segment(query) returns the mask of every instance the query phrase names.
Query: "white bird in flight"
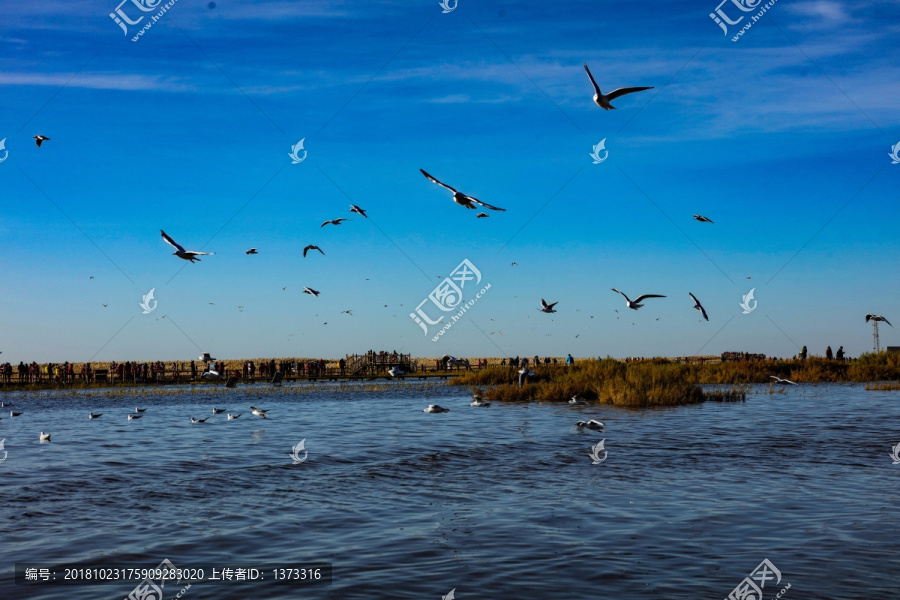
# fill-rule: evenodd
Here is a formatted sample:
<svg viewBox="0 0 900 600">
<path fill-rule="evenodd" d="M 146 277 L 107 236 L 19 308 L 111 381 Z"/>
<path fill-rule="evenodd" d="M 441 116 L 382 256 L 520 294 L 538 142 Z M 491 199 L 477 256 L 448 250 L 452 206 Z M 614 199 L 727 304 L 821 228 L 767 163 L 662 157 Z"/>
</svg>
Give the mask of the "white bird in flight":
<svg viewBox="0 0 900 600">
<path fill-rule="evenodd" d="M 364 217 L 365 218 L 367 218 L 366 211 L 356 205 L 351 205 L 350 212 L 353 212 L 358 214 Z"/>
<path fill-rule="evenodd" d="M 778 376 L 768 376 L 776 381 L 774 382 L 780 384 L 784 385 L 786 384 L 793 385 L 797 385 L 796 383 L 787 379 L 776 377 Z"/>
<path fill-rule="evenodd" d="M 392 366 L 389 370 L 388 373 L 391 377 L 396 377 L 401 376 L 405 374 L 405 372 L 400 369 L 396 366 Z"/>
<path fill-rule="evenodd" d="M 893 327 L 892 326 L 889 321 L 885 318 L 881 316 L 873 314 L 872 315 L 871 313 L 866 315 L 865 321 L 868 322 L 871 320 L 876 321 L 881 321 L 886 323 L 890 326 Z"/>
<path fill-rule="evenodd" d="M 348 221 L 350 219 L 341 218 L 337 218 L 339 219 L 327 220 L 321 224 L 320 228 L 323 227 L 328 224 L 339 225 L 344 221 Z"/>
<path fill-rule="evenodd" d="M 706 312 L 704 308 L 699 301 L 693 294 L 689 292 L 689 296 L 693 299 L 695 304 L 693 308 L 699 310 L 703 316 L 705 320 L 709 320 Z"/>
<path fill-rule="evenodd" d="M 625 298 L 627 307 L 636 310 L 642 307 L 641 301 L 647 298 L 663 298 L 667 296 L 651 294 L 645 294 L 638 297 L 633 301 L 628 298 L 624 293 L 617 289 L 611 287 L 611 290 L 620 294 Z"/>
<path fill-rule="evenodd" d="M 601 422 L 592 418 L 590 421 L 577 421 L 576 426 L 598 431 L 604 429 L 605 425 Z"/>
<path fill-rule="evenodd" d="M 305 258 L 309 250 L 316 250 L 325 255 L 325 254 L 318 246 L 314 245 L 307 245 L 303 250 L 303 257 Z"/>
<path fill-rule="evenodd" d="M 252 410 L 252 414 L 265 418 L 267 418 L 266 414 L 269 410 L 262 410 L 252 406 L 250 407 Z"/>
<path fill-rule="evenodd" d="M 473 197 L 464 194 L 458 191 L 454 188 L 438 180 L 426 172 L 422 169 L 420 169 L 421 172 L 427 179 L 452 192 L 454 202 L 469 209 L 476 209 L 473 203 L 476 203 L 489 209 L 499 211 L 505 211 L 505 209 L 490 205 Z"/>
<path fill-rule="evenodd" d="M 161 236 L 165 241 L 176 249 L 176 250 L 173 254 L 185 260 L 188 260 L 192 262 L 201 260 L 196 256 L 205 255 L 212 255 L 215 253 L 211 253 L 196 251 L 187 251 L 182 246 L 177 243 L 162 230 L 161 231 Z"/>
<path fill-rule="evenodd" d="M 41 147 L 42 142 L 46 140 L 50 140 L 51 138 L 41 135 L 37 135 L 33 136 L 36 141 L 36 143 L 37 147 Z"/>
<path fill-rule="evenodd" d="M 308 287 L 304 287 L 303 293 L 309 294 L 318 297 L 320 293 L 320 292 Z"/>
<path fill-rule="evenodd" d="M 555 313 L 554 306 L 559 303 L 556 302 L 549 304 L 542 298 L 541 303 L 542 307 L 538 310 L 545 313 Z"/>
<path fill-rule="evenodd" d="M 606 95 L 602 94 L 600 89 L 593 77 L 586 63 L 585 62 L 584 68 L 595 90 L 594 101 L 597 105 L 606 110 L 615 109 L 610 103 L 613 100 L 624 95 L 654 88 L 652 87 L 632 87 L 620 88 L 613 91 Z"/>
<path fill-rule="evenodd" d="M 714 224 L 714 222 L 710 219 L 704 216 L 696 214 L 694 214 L 693 217 L 696 220 L 700 222 L 706 222 Z"/>
</svg>

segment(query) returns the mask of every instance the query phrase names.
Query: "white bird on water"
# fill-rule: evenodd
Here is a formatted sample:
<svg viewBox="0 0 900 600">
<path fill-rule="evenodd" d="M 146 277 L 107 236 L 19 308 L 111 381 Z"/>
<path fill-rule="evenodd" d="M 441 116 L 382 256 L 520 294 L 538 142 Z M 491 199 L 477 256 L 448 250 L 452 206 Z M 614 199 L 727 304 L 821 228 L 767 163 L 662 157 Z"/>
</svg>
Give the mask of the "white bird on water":
<svg viewBox="0 0 900 600">
<path fill-rule="evenodd" d="M 225 412 L 227 412 L 227 409 L 218 409 L 214 407 L 212 410 L 213 414 L 219 414 Z"/>
<path fill-rule="evenodd" d="M 100 417 L 101 415 L 102 417 L 102 413 L 95 414 L 91 412 L 90 414 L 89 412 L 89 420 L 95 419 Z"/>
<path fill-rule="evenodd" d="M 473 400 L 470 404 L 470 406 L 479 407 L 486 407 L 490 406 L 490 402 L 484 401 L 482 397 L 477 395 L 473 395 Z"/>
<path fill-rule="evenodd" d="M 700 311 L 704 319 L 708 321 L 709 320 L 706 312 L 704 308 L 699 301 L 693 294 L 689 292 L 689 296 L 693 299 L 695 303 L 694 308 Z"/>
<path fill-rule="evenodd" d="M 137 413 L 141 413 L 146 412 L 147 409 L 143 409 L 136 407 L 135 408 L 135 412 Z"/>
<path fill-rule="evenodd" d="M 576 426 L 593 430 L 603 430 L 605 426 L 602 422 L 594 419 L 589 420 L 591 421 L 577 421 Z"/>
<path fill-rule="evenodd" d="M 541 308 L 537 310 L 546 313 L 554 313 L 556 312 L 554 308 L 558 302 L 548 304 L 544 299 L 541 299 Z"/>
<path fill-rule="evenodd" d="M 269 410 L 262 410 L 252 406 L 250 407 L 252 410 L 252 414 L 265 418 L 267 418 L 266 414 Z"/>
<path fill-rule="evenodd" d="M 611 287 L 611 290 L 620 294 L 625 298 L 627 307 L 636 310 L 642 307 L 641 301 L 647 298 L 663 298 L 667 296 L 652 294 L 645 294 L 638 297 L 633 301 L 628 298 L 624 293 L 617 289 Z"/>
<path fill-rule="evenodd" d="M 229 413 L 227 416 L 227 420 L 233 420 L 238 418 L 242 415 L 241 414 L 237 414 L 233 415 Z"/>
<path fill-rule="evenodd" d="M 51 433 L 40 432 L 40 438 L 39 438 L 41 442 L 50 441 L 51 437 Z"/>
<path fill-rule="evenodd" d="M 610 103 L 613 100 L 624 95 L 654 88 L 652 87 L 632 87 L 620 88 L 613 91 L 606 95 L 602 94 L 600 89 L 593 77 L 586 63 L 585 62 L 584 68 L 595 90 L 594 101 L 597 105 L 606 110 L 615 109 Z"/>
<path fill-rule="evenodd" d="M 174 247 L 176 251 L 172 253 L 180 258 L 193 262 L 201 260 L 196 256 L 205 255 L 213 255 L 214 253 L 195 251 L 189 251 L 177 243 L 162 230 L 161 231 L 161 235 L 165 242 Z"/>
<path fill-rule="evenodd" d="M 135 420 L 140 418 L 144 415 L 141 415 L 129 414 L 127 418 L 128 421 Z"/>
<path fill-rule="evenodd" d="M 586 404 L 586 402 L 581 396 L 576 394 L 576 395 L 571 398 L 568 403 L 574 405 L 582 405 Z"/>
<path fill-rule="evenodd" d="M 442 407 L 438 405 L 430 405 L 425 409 L 423 409 L 423 412 L 430 413 L 442 413 L 449 412 L 450 409 Z"/>
<path fill-rule="evenodd" d="M 197 419 L 190 417 L 191 423 L 203 423 L 209 418 Z"/>
<path fill-rule="evenodd" d="M 454 188 L 448 185 L 443 183 L 420 168 L 421 172 L 426 178 L 440 186 L 452 192 L 454 202 L 469 209 L 477 209 L 473 203 L 476 203 L 489 209 L 499 211 L 505 211 L 505 209 L 490 205 L 473 197 L 464 194 L 458 191 Z"/>
<path fill-rule="evenodd" d="M 10 417 L 17 417 L 22 415 L 23 414 L 22 412 L 18 412 L 10 411 Z"/>
</svg>

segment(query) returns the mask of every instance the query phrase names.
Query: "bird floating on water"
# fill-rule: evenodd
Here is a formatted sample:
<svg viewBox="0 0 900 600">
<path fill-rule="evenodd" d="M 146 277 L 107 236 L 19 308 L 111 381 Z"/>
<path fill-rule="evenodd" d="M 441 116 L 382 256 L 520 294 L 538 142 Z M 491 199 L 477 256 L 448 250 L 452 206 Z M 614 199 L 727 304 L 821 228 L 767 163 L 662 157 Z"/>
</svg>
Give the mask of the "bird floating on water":
<svg viewBox="0 0 900 600">
<path fill-rule="evenodd" d="M 694 308 L 700 311 L 704 319 L 708 321 L 709 320 L 706 312 L 704 308 L 699 301 L 693 294 L 689 292 L 689 296 L 693 299 L 695 303 Z"/>
<path fill-rule="evenodd" d="M 18 412 L 10 411 L 10 416 L 11 418 L 20 416 L 24 413 L 20 412 Z"/>
<path fill-rule="evenodd" d="M 438 405 L 429 405 L 427 408 L 423 409 L 423 412 L 430 413 L 443 413 L 451 411 L 449 408 L 445 408 Z"/>
<path fill-rule="evenodd" d="M 318 246 L 314 245 L 308 245 L 303 249 L 303 253 L 304 259 L 306 256 L 309 250 L 315 250 L 319 251 L 322 255 L 326 255 L 325 254 Z"/>
<path fill-rule="evenodd" d="M 469 406 L 478 407 L 486 407 L 490 406 L 490 402 L 484 401 L 482 397 L 478 395 L 473 395 L 473 399 Z"/>
<path fill-rule="evenodd" d="M 138 413 L 142 413 L 146 412 L 147 408 L 143 409 L 136 407 L 135 408 L 135 412 Z"/>
<path fill-rule="evenodd" d="M 162 230 L 161 231 L 161 235 L 165 242 L 173 246 L 176 250 L 173 254 L 179 257 L 179 258 L 193 262 L 201 260 L 196 256 L 205 255 L 213 255 L 214 253 L 195 251 L 189 251 L 177 243 Z"/>
<path fill-rule="evenodd" d="M 101 417 L 102 415 L 102 413 L 95 414 L 91 412 L 89 414 L 89 420 L 95 419 Z"/>
<path fill-rule="evenodd" d="M 227 409 L 218 409 L 214 407 L 212 410 L 213 414 L 219 414 L 225 412 L 227 412 Z"/>
<path fill-rule="evenodd" d="M 40 432 L 40 438 L 39 438 L 41 442 L 48 441 L 50 441 L 51 437 L 51 433 Z"/>
<path fill-rule="evenodd" d="M 586 63 L 585 62 L 584 68 L 595 90 L 594 101 L 597 105 L 606 110 L 615 109 L 610 103 L 613 100 L 627 94 L 653 89 L 653 87 L 632 87 L 620 88 L 613 91 L 606 95 L 602 94 L 600 89 L 593 77 Z"/>
<path fill-rule="evenodd" d="M 559 303 L 556 302 L 549 304 L 542 298 L 541 303 L 542 307 L 538 310 L 545 313 L 555 313 L 554 306 Z"/>
<path fill-rule="evenodd" d="M 197 419 L 190 417 L 191 423 L 203 423 L 209 418 Z"/>
<path fill-rule="evenodd" d="M 603 430 L 605 426 L 602 422 L 594 419 L 589 420 L 591 421 L 577 421 L 576 426 L 585 428 L 593 430 Z"/>
<path fill-rule="evenodd" d="M 611 290 L 620 294 L 625 298 L 627 307 L 636 310 L 642 307 L 641 301 L 647 298 L 663 298 L 667 296 L 652 294 L 645 294 L 638 297 L 633 301 L 628 298 L 624 293 L 615 288 L 611 288 Z"/>
<path fill-rule="evenodd" d="M 505 209 L 490 205 L 473 197 L 464 194 L 458 191 L 454 188 L 438 180 L 426 172 L 422 169 L 420 169 L 421 172 L 426 178 L 440 186 L 452 192 L 454 202 L 469 209 L 476 209 L 473 203 L 476 203 L 489 209 L 499 211 L 505 211 Z"/>
<path fill-rule="evenodd" d="M 693 217 L 696 220 L 700 222 L 705 222 L 713 224 L 715 223 L 710 219 L 704 216 L 696 214 L 694 214 Z"/>
<path fill-rule="evenodd" d="M 796 383 L 787 379 L 782 378 L 775 376 L 769 376 L 770 378 L 775 380 L 774 383 L 776 383 L 784 385 L 786 384 L 791 385 L 797 385 Z"/>
<path fill-rule="evenodd" d="M 568 403 L 574 405 L 582 405 L 586 404 L 586 402 L 581 396 L 576 394 L 576 395 L 571 398 Z"/>
<path fill-rule="evenodd" d="M 127 418 L 129 421 L 138 419 L 142 417 L 144 415 L 141 415 L 129 414 Z"/>
<path fill-rule="evenodd" d="M 51 138 L 41 135 L 36 135 L 32 137 L 36 140 L 36 143 L 37 147 L 41 147 L 42 142 L 46 140 L 50 140 Z"/>
<path fill-rule="evenodd" d="M 233 415 L 229 413 L 227 416 L 227 420 L 233 420 L 238 418 L 242 415 L 240 414 L 235 414 Z"/>
</svg>

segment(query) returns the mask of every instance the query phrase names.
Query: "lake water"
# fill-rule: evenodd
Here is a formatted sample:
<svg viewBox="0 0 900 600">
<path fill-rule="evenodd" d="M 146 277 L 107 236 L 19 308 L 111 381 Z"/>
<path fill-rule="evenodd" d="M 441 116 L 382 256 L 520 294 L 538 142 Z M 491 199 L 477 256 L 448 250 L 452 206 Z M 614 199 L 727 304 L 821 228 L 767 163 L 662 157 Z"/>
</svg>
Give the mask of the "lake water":
<svg viewBox="0 0 900 600">
<path fill-rule="evenodd" d="M 306 587 L 203 582 L 186 589 L 183 599 L 440 599 L 454 589 L 457 599 L 725 598 L 766 558 L 781 572 L 781 582 L 767 581 L 762 598 L 771 600 L 789 583 L 784 599 L 895 599 L 900 591 L 900 465 L 892 465 L 891 448 L 900 442 L 900 395 L 845 385 L 800 385 L 771 395 L 761 386 L 743 403 L 702 405 L 647 411 L 532 403 L 470 407 L 467 389 L 397 383 L 385 391 L 367 392 L 320 382 L 314 390 L 266 392 L 263 386 L 114 398 L 10 394 L 2 398 L 24 415 L 0 421 L 7 459 L 0 464 L 0 599 L 123 600 L 137 581 L 85 586 L 47 584 L 13 585 L 13 564 L 104 561 L 151 569 L 166 558 L 176 565 L 213 567 L 241 563 L 300 567 L 325 562 L 333 564 L 332 584 Z M 573 422 L 593 417 L 606 422 L 605 432 L 579 431 Z M 588 452 L 605 439 L 606 462 L 594 465 Z M 290 450 L 305 438 L 306 461 L 295 465 Z M 211 413 L 213 405 L 244 414 L 235 421 Z M 445 415 L 421 412 L 429 402 L 451 408 Z M 148 409 L 141 420 L 126 421 L 135 404 Z M 249 414 L 251 404 L 270 411 L 268 420 Z M 182 591 L 171 582 L 165 588 L 165 600 Z M 52 442 L 39 443 L 41 430 L 52 432 Z M 205 424 L 191 424 L 189 417 L 210 417 Z M 88 411 L 104 413 L 99 420 L 87 420 Z"/>
</svg>

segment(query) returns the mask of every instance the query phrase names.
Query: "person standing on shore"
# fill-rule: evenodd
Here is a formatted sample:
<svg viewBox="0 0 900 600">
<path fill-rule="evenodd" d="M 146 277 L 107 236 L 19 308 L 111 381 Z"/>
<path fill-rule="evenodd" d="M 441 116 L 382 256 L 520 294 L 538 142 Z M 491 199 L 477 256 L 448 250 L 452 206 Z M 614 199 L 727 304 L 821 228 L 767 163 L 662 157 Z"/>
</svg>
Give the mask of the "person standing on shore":
<svg viewBox="0 0 900 600">
<path fill-rule="evenodd" d="M 800 356 L 801 359 L 804 360 L 807 358 L 808 354 L 807 347 L 804 345 L 801 351 Z"/>
<path fill-rule="evenodd" d="M 573 365 L 574 364 L 574 360 L 571 354 L 568 354 L 566 358 L 566 365 L 569 366 Z"/>
<path fill-rule="evenodd" d="M 830 360 L 833 359 L 833 354 L 830 345 L 826 347 L 826 359 Z"/>
<path fill-rule="evenodd" d="M 836 354 L 836 357 L 838 361 L 843 361 L 844 359 L 844 355 L 843 346 L 840 346 Z"/>
</svg>

